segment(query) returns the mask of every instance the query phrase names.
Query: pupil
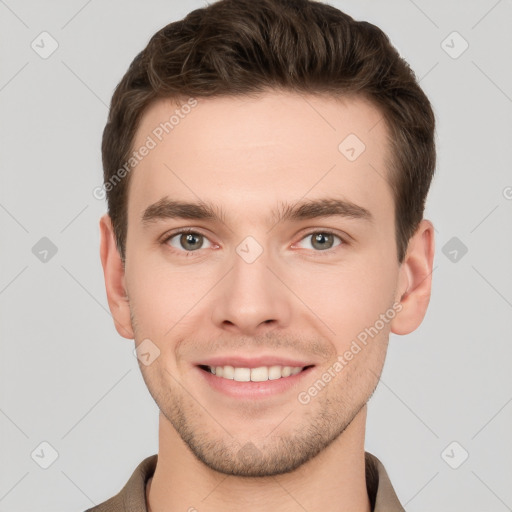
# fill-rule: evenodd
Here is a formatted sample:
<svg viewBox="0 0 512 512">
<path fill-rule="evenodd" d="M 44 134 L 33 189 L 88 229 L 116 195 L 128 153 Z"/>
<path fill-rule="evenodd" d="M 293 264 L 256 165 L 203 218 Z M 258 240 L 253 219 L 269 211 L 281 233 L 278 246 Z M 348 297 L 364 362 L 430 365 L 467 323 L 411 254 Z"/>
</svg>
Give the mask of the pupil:
<svg viewBox="0 0 512 512">
<path fill-rule="evenodd" d="M 197 243 L 199 237 L 193 234 L 189 233 L 187 234 L 183 234 L 181 238 L 183 248 L 194 250 L 198 249 L 200 244 Z"/>
<path fill-rule="evenodd" d="M 314 238 L 314 242 L 313 246 L 316 243 L 320 243 L 319 247 L 316 247 L 323 250 L 327 248 L 328 250 L 330 244 L 328 243 L 331 242 L 332 244 L 332 235 L 328 234 L 318 233 Z"/>
</svg>

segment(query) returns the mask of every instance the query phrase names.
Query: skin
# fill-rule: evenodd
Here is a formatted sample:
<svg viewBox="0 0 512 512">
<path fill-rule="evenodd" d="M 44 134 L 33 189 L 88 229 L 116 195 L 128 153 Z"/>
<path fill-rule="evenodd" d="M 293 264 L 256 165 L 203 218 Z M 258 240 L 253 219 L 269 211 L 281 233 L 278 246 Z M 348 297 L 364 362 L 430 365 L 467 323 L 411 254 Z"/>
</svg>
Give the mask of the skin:
<svg viewBox="0 0 512 512">
<path fill-rule="evenodd" d="M 364 472 L 364 443 L 367 402 L 376 387 L 384 363 L 390 332 L 402 335 L 417 329 L 423 319 L 430 297 L 435 235 L 431 221 L 423 220 L 410 241 L 404 263 L 398 264 L 394 226 L 394 199 L 386 176 L 387 128 L 378 109 L 362 98 L 333 99 L 325 96 L 269 91 L 252 98 L 232 97 L 199 99 L 196 107 L 132 170 L 128 207 L 128 229 L 125 267 L 121 262 L 107 213 L 101 219 L 101 256 L 109 305 L 118 333 L 138 345 L 148 337 L 161 353 L 148 367 L 138 361 L 145 382 L 160 410 L 158 464 L 147 488 L 147 505 L 152 512 L 189 510 L 210 511 L 325 511 L 327 503 L 335 503 L 338 511 L 370 511 Z M 293 357 L 316 365 L 294 388 L 262 400 L 237 399 L 223 395 L 200 379 L 194 364 L 211 356 L 230 354 L 258 355 L 262 353 Z M 268 214 L 280 204 L 326 197 L 348 200 L 370 211 L 373 220 L 335 216 L 273 223 Z M 166 196 L 177 201 L 210 201 L 224 210 L 224 221 L 188 219 L 160 219 L 145 226 L 140 218 L 147 207 Z M 396 304 L 402 308 L 307 405 L 296 398 L 322 377 L 364 329 L 373 324 Z M 140 147 L 152 130 L 173 113 L 177 104 L 161 99 L 145 111 L 133 145 Z M 337 148 L 349 133 L 357 134 L 367 148 L 352 163 Z M 235 250 L 247 236 L 252 236 L 264 250 L 257 260 L 248 264 Z M 197 229 L 196 251 L 180 244 L 180 234 L 166 242 L 163 236 L 183 226 Z M 336 236 L 327 240 L 328 251 L 314 241 L 314 234 L 332 229 Z"/>
</svg>

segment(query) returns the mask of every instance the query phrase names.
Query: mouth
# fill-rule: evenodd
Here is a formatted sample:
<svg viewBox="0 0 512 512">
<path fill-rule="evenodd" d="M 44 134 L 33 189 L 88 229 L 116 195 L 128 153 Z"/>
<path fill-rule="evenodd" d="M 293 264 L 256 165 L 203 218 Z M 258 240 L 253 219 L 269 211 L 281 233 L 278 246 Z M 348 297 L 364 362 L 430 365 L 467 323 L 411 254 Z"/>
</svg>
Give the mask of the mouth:
<svg viewBox="0 0 512 512">
<path fill-rule="evenodd" d="M 249 403 L 272 398 L 278 399 L 280 396 L 288 401 L 293 391 L 298 392 L 307 386 L 308 377 L 315 368 L 315 364 L 295 365 L 291 365 L 291 361 L 286 364 L 273 364 L 266 366 L 263 362 L 253 363 L 242 361 L 230 364 L 219 364 L 220 362 L 209 364 L 200 364 L 194 365 L 200 378 L 199 382 L 204 384 L 218 396 L 223 396 L 232 399 L 242 400 Z"/>
<path fill-rule="evenodd" d="M 279 365 L 265 366 L 261 366 L 253 368 L 243 367 L 236 367 L 229 365 L 221 366 L 197 365 L 200 369 L 215 376 L 215 377 L 238 382 L 264 382 L 288 378 L 298 374 L 314 366 L 315 365 L 297 366 L 285 366 Z"/>
</svg>

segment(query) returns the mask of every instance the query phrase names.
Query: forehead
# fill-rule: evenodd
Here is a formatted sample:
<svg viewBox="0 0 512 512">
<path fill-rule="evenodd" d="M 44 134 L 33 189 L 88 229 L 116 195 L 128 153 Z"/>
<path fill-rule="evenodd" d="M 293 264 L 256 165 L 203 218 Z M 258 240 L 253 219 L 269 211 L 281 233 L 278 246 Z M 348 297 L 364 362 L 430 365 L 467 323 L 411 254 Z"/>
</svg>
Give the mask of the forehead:
<svg viewBox="0 0 512 512">
<path fill-rule="evenodd" d="M 387 180 L 387 161 L 388 154 L 387 129 L 380 110 L 368 101 L 359 97 L 332 98 L 324 96 L 272 91 L 251 97 L 218 97 L 176 102 L 169 100 L 158 100 L 150 106 L 141 119 L 132 148 L 136 152 L 145 145 L 150 148 L 132 170 L 129 197 L 129 219 L 165 196 L 175 199 L 216 203 L 223 206 L 223 212 L 233 209 L 241 214 L 261 210 L 264 214 L 277 203 L 329 195 L 347 199 L 376 213 L 393 207 L 392 193 Z"/>
</svg>

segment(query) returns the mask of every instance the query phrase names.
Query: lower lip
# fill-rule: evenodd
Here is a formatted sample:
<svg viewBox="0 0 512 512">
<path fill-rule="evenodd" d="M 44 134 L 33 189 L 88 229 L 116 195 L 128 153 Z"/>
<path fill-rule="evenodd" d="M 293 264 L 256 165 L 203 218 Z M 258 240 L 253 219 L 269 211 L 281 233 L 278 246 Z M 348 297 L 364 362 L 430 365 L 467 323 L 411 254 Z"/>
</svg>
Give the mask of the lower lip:
<svg viewBox="0 0 512 512">
<path fill-rule="evenodd" d="M 257 399 L 264 398 L 283 393 L 297 386 L 305 377 L 309 375 L 314 368 L 314 365 L 297 374 L 273 380 L 269 380 L 261 382 L 241 382 L 216 376 L 210 372 L 204 370 L 199 367 L 195 368 L 212 388 L 230 397 L 241 399 L 249 399 L 253 400 Z"/>
</svg>

